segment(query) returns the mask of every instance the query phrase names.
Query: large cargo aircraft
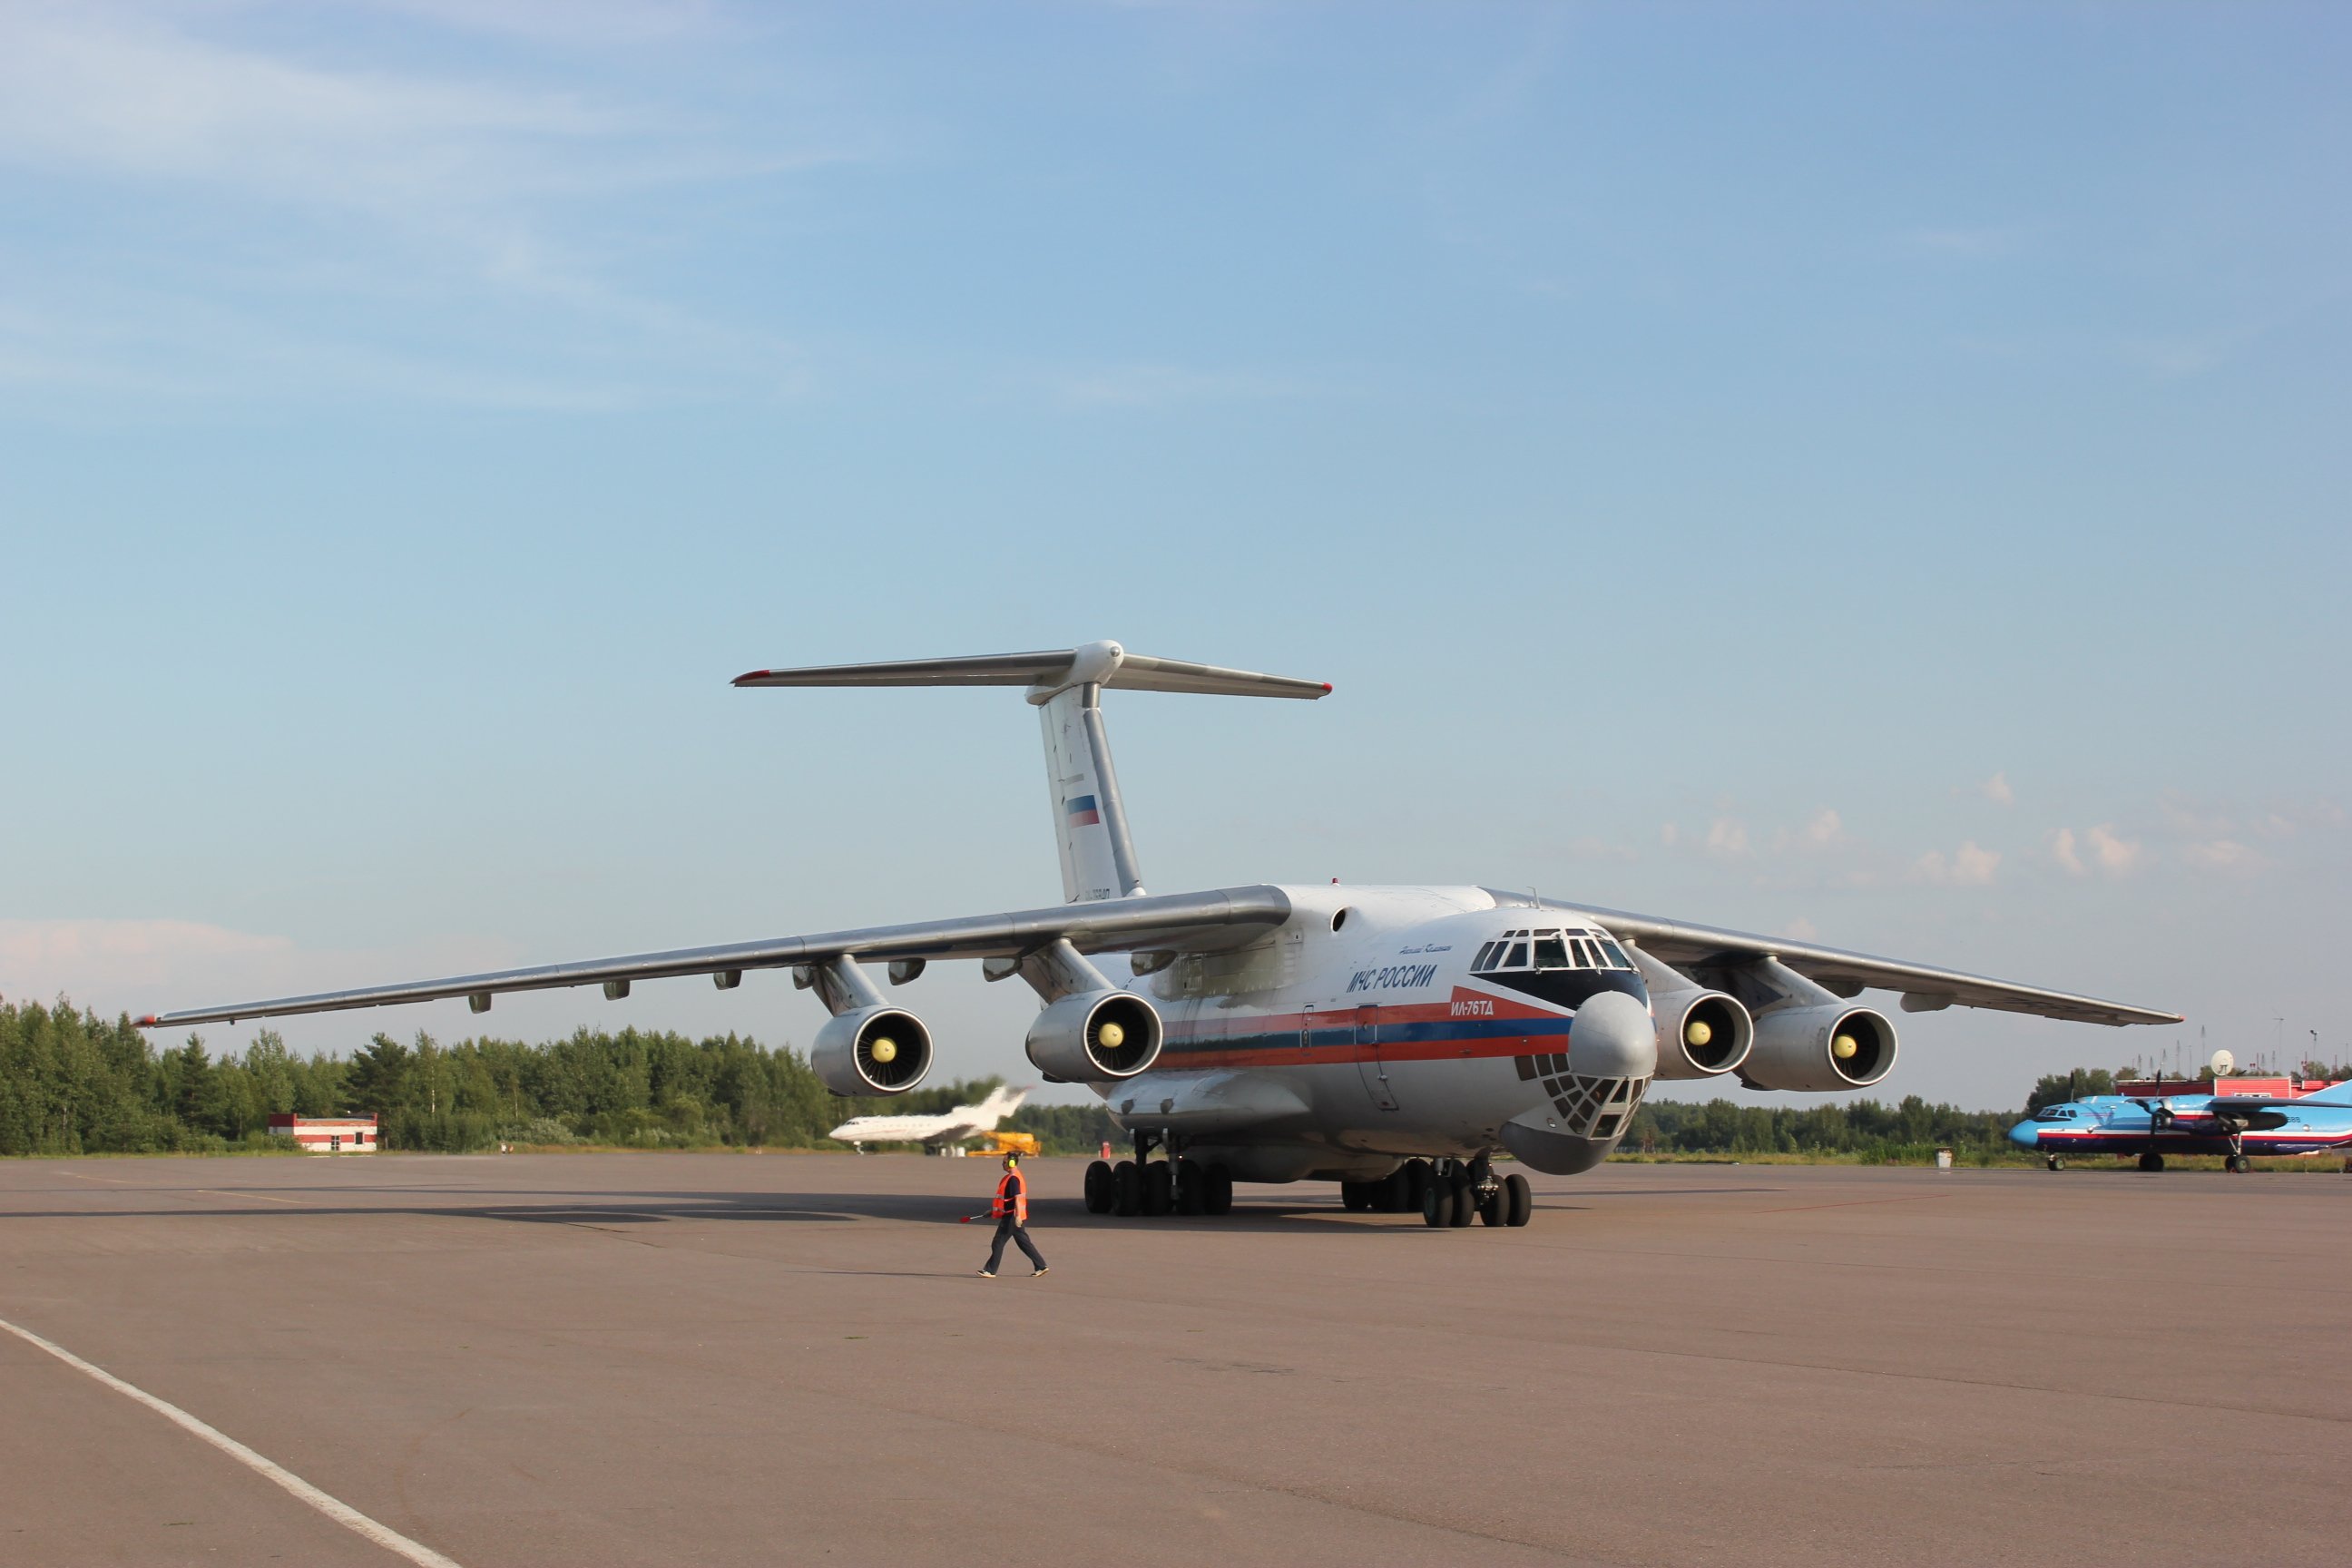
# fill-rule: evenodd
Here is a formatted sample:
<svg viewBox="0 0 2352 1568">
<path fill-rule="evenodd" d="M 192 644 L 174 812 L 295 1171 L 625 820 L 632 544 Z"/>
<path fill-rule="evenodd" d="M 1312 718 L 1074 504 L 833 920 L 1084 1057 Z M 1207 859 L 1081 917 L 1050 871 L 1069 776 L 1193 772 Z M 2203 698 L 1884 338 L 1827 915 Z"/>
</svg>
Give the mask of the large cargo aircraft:
<svg viewBox="0 0 2352 1568">
<path fill-rule="evenodd" d="M 1877 1085 L 1895 1066 L 1897 1032 L 1888 1015 L 1853 1000 L 1867 988 L 1896 993 L 1906 1011 L 1979 1006 L 2113 1026 L 2180 1022 L 2176 1015 L 1804 942 L 1472 887 L 1248 886 L 1162 896 L 1145 891 L 1108 749 L 1100 698 L 1108 689 L 1320 700 L 1328 684 L 1133 654 L 1107 640 L 1066 650 L 754 671 L 737 687 L 1017 686 L 1040 710 L 1066 900 L 1061 906 L 563 963 L 168 1013 L 140 1020 L 151 1028 L 463 997 L 480 1014 L 499 993 L 597 984 L 616 999 L 643 981 L 703 974 L 731 990 L 752 970 L 785 968 L 831 1015 L 814 1039 L 812 1068 L 844 1096 L 902 1093 L 922 1081 L 934 1058 L 930 1029 L 866 974 L 877 964 L 902 989 L 937 960 L 978 960 L 987 980 L 1022 979 L 1043 1004 L 1024 1042 L 1028 1060 L 1051 1080 L 1087 1085 L 1134 1139 L 1134 1158 L 1088 1168 L 1086 1201 L 1098 1214 L 1223 1214 L 1234 1182 L 1338 1181 L 1350 1208 L 1419 1211 L 1428 1226 L 1525 1225 L 1530 1209 L 1526 1178 L 1494 1169 L 1497 1153 L 1552 1174 L 1588 1170 L 1617 1145 L 1652 1081 L 1734 1076 L 1753 1089 L 1830 1093 Z M 1095 960 L 1124 958 L 1117 977 Z"/>
</svg>

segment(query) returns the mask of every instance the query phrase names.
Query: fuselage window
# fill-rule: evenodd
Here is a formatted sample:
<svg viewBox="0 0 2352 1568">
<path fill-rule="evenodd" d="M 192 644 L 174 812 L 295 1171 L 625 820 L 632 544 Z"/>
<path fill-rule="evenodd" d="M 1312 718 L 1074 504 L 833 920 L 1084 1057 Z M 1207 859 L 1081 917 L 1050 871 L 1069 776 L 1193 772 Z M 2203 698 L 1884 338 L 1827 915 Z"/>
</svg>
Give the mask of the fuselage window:
<svg viewBox="0 0 2352 1568">
<path fill-rule="evenodd" d="M 1539 969 L 1556 969 L 1570 967 L 1572 962 L 1561 937 L 1555 933 L 1538 938 L 1534 945 L 1536 966 Z"/>
</svg>

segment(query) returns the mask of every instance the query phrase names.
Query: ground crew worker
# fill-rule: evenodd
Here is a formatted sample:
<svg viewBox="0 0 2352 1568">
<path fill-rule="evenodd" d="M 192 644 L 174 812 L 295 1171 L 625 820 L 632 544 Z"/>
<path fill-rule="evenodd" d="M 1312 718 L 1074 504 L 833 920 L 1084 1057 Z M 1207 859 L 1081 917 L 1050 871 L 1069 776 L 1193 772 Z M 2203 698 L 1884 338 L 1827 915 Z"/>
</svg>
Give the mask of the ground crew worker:
<svg viewBox="0 0 2352 1568">
<path fill-rule="evenodd" d="M 1003 1161 L 1003 1173 L 997 1188 L 992 1214 L 998 1223 L 987 1264 L 979 1272 L 983 1277 L 995 1278 L 1008 1237 L 1015 1242 L 1034 1265 L 1034 1277 L 1047 1273 L 1047 1264 L 1026 1234 L 1028 1202 L 1025 1178 L 1020 1171 L 1017 1153 L 1007 1152 Z"/>
</svg>

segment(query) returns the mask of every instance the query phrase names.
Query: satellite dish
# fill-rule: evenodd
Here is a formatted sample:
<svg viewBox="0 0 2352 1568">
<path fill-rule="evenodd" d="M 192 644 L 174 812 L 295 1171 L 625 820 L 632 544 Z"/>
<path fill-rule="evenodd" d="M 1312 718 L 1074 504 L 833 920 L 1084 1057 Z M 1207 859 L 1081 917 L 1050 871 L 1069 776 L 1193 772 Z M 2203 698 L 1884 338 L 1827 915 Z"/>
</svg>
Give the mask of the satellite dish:
<svg viewBox="0 0 2352 1568">
<path fill-rule="evenodd" d="M 2210 1065 L 2216 1079 L 2230 1076 L 2235 1066 L 2235 1059 L 2231 1052 L 2224 1047 L 2213 1052 Z"/>
</svg>

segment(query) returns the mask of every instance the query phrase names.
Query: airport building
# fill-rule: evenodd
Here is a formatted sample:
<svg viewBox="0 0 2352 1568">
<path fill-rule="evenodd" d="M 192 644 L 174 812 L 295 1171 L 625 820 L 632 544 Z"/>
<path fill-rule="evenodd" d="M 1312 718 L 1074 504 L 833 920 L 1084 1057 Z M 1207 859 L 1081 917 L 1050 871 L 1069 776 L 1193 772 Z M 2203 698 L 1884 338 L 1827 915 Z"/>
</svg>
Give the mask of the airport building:
<svg viewBox="0 0 2352 1568">
<path fill-rule="evenodd" d="M 284 1112 L 268 1118 L 268 1130 L 273 1134 L 291 1137 L 304 1152 L 320 1153 L 374 1152 L 379 1145 L 376 1116 L 329 1118 L 304 1117 Z"/>
</svg>

